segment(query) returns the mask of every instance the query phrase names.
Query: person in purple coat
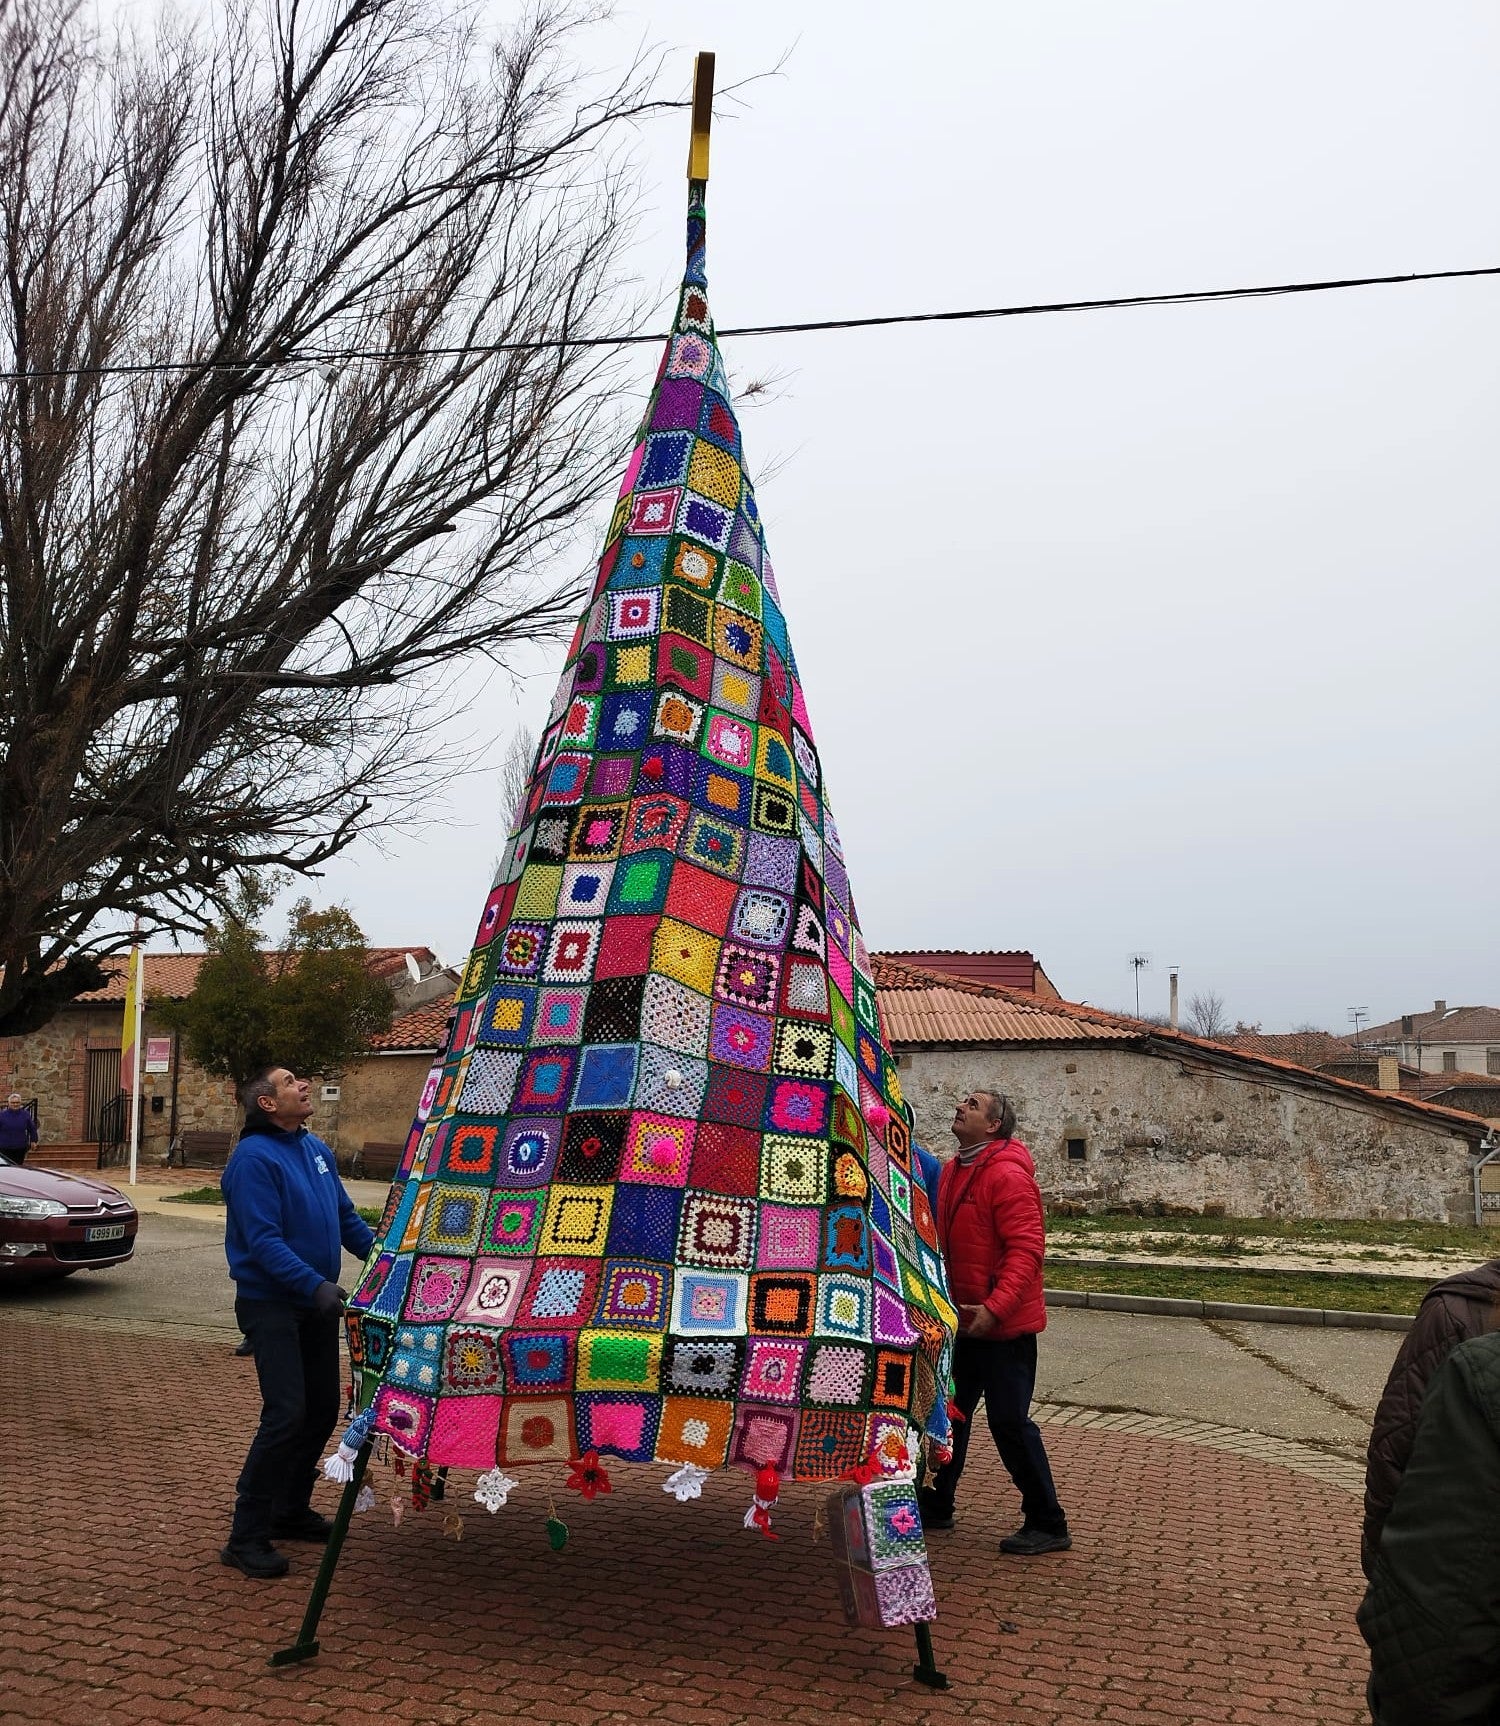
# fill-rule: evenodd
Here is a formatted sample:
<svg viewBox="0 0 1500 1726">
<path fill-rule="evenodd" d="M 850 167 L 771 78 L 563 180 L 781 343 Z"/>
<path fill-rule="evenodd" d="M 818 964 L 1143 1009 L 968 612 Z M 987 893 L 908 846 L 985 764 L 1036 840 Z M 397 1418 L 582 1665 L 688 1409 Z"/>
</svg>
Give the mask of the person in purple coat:
<svg viewBox="0 0 1500 1726">
<path fill-rule="evenodd" d="M 0 1111 L 0 1153 L 16 1164 L 24 1164 L 29 1148 L 39 1142 L 36 1120 L 28 1108 L 23 1107 L 20 1093 L 13 1091 L 9 1094 L 6 1107 Z"/>
</svg>

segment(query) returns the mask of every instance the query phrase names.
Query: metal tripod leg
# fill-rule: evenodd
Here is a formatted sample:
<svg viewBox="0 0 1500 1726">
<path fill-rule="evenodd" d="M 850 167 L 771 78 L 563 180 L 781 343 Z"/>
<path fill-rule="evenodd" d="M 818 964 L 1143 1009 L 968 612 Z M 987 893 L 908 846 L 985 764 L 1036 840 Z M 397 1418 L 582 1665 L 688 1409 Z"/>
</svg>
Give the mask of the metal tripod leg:
<svg viewBox="0 0 1500 1726">
<path fill-rule="evenodd" d="M 946 1689 L 950 1687 L 946 1675 L 936 1667 L 930 1625 L 925 1622 L 918 1622 L 914 1628 L 919 1661 L 913 1666 L 912 1673 L 914 1680 L 934 1689 Z"/>
<path fill-rule="evenodd" d="M 309 1659 L 317 1655 L 320 1647 L 316 1634 L 322 1610 L 327 1597 L 373 1445 L 373 1440 L 367 1440 L 358 1451 L 351 1479 L 345 1485 L 296 1641 L 292 1646 L 274 1652 L 269 1659 L 271 1666 L 281 1666 Z"/>
</svg>

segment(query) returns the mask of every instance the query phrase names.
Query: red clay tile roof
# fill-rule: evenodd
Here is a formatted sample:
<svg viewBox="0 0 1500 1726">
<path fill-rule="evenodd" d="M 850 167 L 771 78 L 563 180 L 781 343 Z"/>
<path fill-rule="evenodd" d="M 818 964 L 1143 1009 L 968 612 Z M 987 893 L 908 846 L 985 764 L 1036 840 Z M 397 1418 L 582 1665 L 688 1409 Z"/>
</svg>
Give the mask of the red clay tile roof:
<svg viewBox="0 0 1500 1726">
<path fill-rule="evenodd" d="M 1330 1062 L 1350 1060 L 1352 1051 L 1343 1037 L 1324 1031 L 1294 1032 L 1280 1034 L 1238 1033 L 1222 1037 L 1219 1041 L 1242 1051 L 1291 1060 L 1300 1065 L 1319 1068 Z M 1367 1057 L 1372 1064 L 1376 1058 L 1373 1052 Z"/>
<path fill-rule="evenodd" d="M 180 1000 L 192 993 L 200 966 L 207 955 L 201 951 L 177 953 L 148 953 L 145 957 L 146 990 L 148 998 Z M 404 955 L 410 951 L 419 962 L 437 964 L 436 958 L 430 947 L 382 947 L 369 949 L 369 969 L 376 978 L 397 981 L 404 970 Z M 117 954 L 102 962 L 111 979 L 104 988 L 76 997 L 76 1004 L 92 1005 L 123 1002 L 126 995 L 127 955 Z"/>
<path fill-rule="evenodd" d="M 1478 1005 L 1448 1008 L 1440 1014 L 1434 1010 L 1411 1015 L 1413 1035 L 1429 1045 L 1445 1043 L 1492 1043 L 1500 1047 L 1500 1008 Z M 1362 1043 L 1387 1043 L 1403 1040 L 1400 1018 L 1381 1025 L 1363 1027 L 1358 1035 Z"/>
<path fill-rule="evenodd" d="M 1070 1007 L 1061 1007 L 1030 992 L 1008 989 L 919 967 L 907 955 L 875 954 L 873 962 L 881 1014 L 887 1037 L 896 1045 L 1126 1041 L 1138 1034 L 1135 1029 L 1102 1024 Z"/>
<path fill-rule="evenodd" d="M 183 999 L 191 993 L 195 985 L 198 970 L 206 956 L 203 952 L 175 953 L 147 953 L 145 957 L 145 979 L 148 998 Z M 128 955 L 118 954 L 102 962 L 111 977 L 104 988 L 77 996 L 75 1004 L 107 1004 L 124 1001 L 127 990 Z"/>
<path fill-rule="evenodd" d="M 369 1047 L 381 1053 L 434 1053 L 442 1047 L 447 1037 L 448 1023 L 453 1010 L 453 998 L 450 994 L 416 1008 L 396 1019 L 388 1031 L 373 1038 Z"/>
</svg>

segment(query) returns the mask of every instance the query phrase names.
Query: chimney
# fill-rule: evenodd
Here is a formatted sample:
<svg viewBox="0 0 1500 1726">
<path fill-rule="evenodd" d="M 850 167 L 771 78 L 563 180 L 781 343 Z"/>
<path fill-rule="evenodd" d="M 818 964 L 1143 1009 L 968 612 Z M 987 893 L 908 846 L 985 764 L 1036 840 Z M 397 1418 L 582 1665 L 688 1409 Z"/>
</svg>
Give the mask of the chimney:
<svg viewBox="0 0 1500 1726">
<path fill-rule="evenodd" d="M 1434 1012 L 1439 1016 L 1445 1015 L 1447 1009 L 1447 1005 L 1445 1000 L 1441 999 L 1434 1000 Z"/>
<path fill-rule="evenodd" d="M 1393 1092 L 1400 1091 L 1399 1065 L 1396 1056 L 1380 1055 L 1377 1062 L 1377 1090 Z"/>
<path fill-rule="evenodd" d="M 1169 979 L 1169 1027 L 1175 1031 L 1179 1029 L 1179 982 L 1177 969 L 1173 968 L 1170 972 Z"/>
</svg>

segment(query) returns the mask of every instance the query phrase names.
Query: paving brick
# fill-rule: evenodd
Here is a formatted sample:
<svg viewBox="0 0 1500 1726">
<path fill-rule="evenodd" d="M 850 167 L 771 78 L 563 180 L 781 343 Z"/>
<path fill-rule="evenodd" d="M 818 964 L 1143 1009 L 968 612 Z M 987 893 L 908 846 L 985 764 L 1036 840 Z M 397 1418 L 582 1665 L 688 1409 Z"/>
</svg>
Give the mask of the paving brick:
<svg viewBox="0 0 1500 1726">
<path fill-rule="evenodd" d="M 717 1474 L 698 1503 L 679 1506 L 660 1493 L 660 1470 L 612 1465 L 615 1492 L 589 1506 L 537 1472 L 493 1519 L 472 1502 L 472 1476 L 455 1473 L 448 1503 L 465 1518 L 463 1542 L 444 1540 L 438 1513 L 409 1514 L 398 1530 L 386 1509 L 356 1519 L 324 1618 L 318 1661 L 273 1671 L 266 1656 L 295 1638 L 318 1555 L 294 1546 L 288 1579 L 256 1585 L 218 1564 L 233 1484 L 255 1413 L 252 1383 L 217 1341 L 23 1320 L 8 1312 L 0 1336 L 0 1433 L 9 1475 L 29 1488 L 0 1498 L 0 1691 L 4 1721 L 89 1726 L 144 1720 L 348 1726 L 397 1714 L 415 1726 L 595 1726 L 600 1721 L 671 1721 L 673 1726 L 811 1726 L 896 1717 L 920 1726 L 1017 1718 L 1032 1726 L 1207 1726 L 1292 1719 L 1342 1726 L 1363 1722 L 1364 1653 L 1352 1620 L 1360 1589 L 1356 1471 L 1341 1458 L 1222 1426 L 1052 1407 L 1039 1411 L 1076 1538 L 1073 1552 L 1029 1561 L 999 1557 L 995 1541 L 1019 1520 L 1015 1495 L 980 1433 L 953 1533 L 931 1542 L 940 1614 L 934 1641 L 955 1689 L 931 1694 L 911 1683 L 911 1635 L 848 1631 L 837 1609 L 830 1553 L 810 1539 L 820 1488 L 786 1488 L 774 1544 L 741 1529 L 749 1482 Z M 543 1533 L 548 1485 L 573 1533 L 564 1553 L 551 1553 Z M 1267 1531 L 1267 1505 L 1300 1539 L 1279 1543 Z"/>
</svg>

